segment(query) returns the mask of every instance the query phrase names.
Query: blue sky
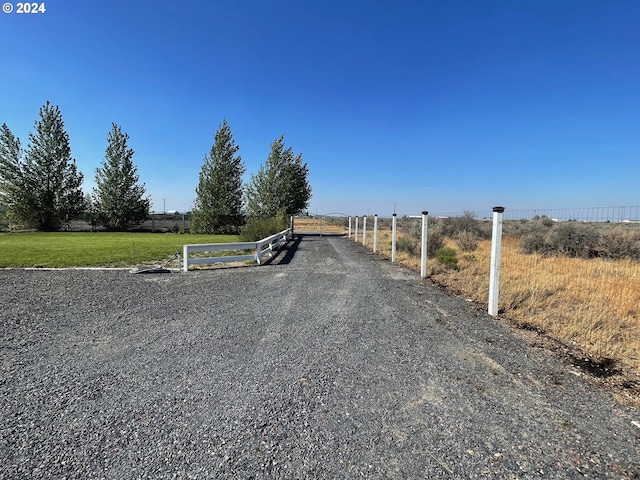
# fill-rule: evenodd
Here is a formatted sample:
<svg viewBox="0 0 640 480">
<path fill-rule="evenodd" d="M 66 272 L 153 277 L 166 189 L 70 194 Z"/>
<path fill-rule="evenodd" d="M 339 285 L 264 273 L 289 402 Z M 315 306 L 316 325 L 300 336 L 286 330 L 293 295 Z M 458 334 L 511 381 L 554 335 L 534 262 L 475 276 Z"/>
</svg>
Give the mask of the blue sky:
<svg viewBox="0 0 640 480">
<path fill-rule="evenodd" d="M 272 141 L 284 133 L 286 143 L 308 163 L 313 191 L 310 212 L 390 215 L 395 205 L 399 214 L 488 210 L 496 204 L 515 210 L 640 204 L 640 2 L 634 0 L 474 1 L 282 1 L 278 0 L 104 1 L 53 0 L 45 3 L 45 14 L 0 14 L 0 40 L 4 50 L 0 67 L 0 118 L 26 146 L 41 105 L 48 100 L 61 108 L 74 157 L 85 176 L 84 191 L 93 189 L 95 170 L 102 162 L 112 121 L 129 134 L 136 165 L 157 210 L 190 210 L 203 159 L 223 118 L 227 119 L 247 169 L 246 181 L 266 159 Z"/>
</svg>

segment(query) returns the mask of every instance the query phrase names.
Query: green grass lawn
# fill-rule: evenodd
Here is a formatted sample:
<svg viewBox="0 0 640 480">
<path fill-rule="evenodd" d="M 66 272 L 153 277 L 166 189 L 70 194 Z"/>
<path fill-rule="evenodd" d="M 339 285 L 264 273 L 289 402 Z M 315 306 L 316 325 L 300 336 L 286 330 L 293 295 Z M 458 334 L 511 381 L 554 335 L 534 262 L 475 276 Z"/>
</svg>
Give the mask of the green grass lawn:
<svg viewBox="0 0 640 480">
<path fill-rule="evenodd" d="M 237 242 L 239 237 L 234 235 L 212 235 L 116 232 L 56 232 L 52 233 L 42 232 L 27 232 L 23 233 L 0 233 L 0 268 L 13 267 L 58 267 L 91 266 L 126 267 L 143 264 L 161 264 L 170 259 L 185 244 L 224 243 Z"/>
</svg>

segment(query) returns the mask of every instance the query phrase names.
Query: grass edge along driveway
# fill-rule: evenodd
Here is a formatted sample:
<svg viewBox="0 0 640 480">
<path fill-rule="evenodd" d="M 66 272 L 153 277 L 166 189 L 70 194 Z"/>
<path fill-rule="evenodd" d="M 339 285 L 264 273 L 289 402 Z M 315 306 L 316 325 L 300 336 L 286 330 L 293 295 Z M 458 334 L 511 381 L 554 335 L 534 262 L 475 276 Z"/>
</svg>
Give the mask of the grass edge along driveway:
<svg viewBox="0 0 640 480">
<path fill-rule="evenodd" d="M 128 267 L 143 263 L 161 263 L 169 259 L 186 244 L 223 243 L 237 242 L 239 237 L 234 235 L 211 235 L 123 232 L 23 232 L 19 233 L 0 233 L 0 268 L 13 268 L 36 267 L 48 268 L 63 267 Z"/>
</svg>

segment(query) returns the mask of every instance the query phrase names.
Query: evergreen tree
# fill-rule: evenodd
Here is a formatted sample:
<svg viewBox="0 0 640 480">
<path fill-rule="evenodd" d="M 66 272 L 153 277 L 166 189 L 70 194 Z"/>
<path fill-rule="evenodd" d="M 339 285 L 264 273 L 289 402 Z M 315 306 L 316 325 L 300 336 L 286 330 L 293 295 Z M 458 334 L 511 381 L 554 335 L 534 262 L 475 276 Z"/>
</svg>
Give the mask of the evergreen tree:
<svg viewBox="0 0 640 480">
<path fill-rule="evenodd" d="M 261 165 L 256 175 L 252 174 L 250 182 L 246 189 L 247 207 L 249 216 L 261 218 L 275 217 L 280 211 L 282 206 L 278 197 L 281 189 L 278 183 L 278 174 L 281 168 L 281 163 L 282 153 L 284 149 L 284 140 L 282 136 L 272 143 L 270 152 L 265 164 Z"/>
<path fill-rule="evenodd" d="M 24 196 L 21 200 L 22 205 L 20 214 L 23 220 L 41 230 L 55 230 L 60 228 L 63 223 L 83 212 L 85 207 L 82 186 L 83 176 L 77 169 L 76 162 L 71 156 L 68 135 L 64 129 L 64 124 L 59 108 L 52 106 L 48 101 L 40 109 L 40 118 L 35 124 L 35 132 L 29 135 L 30 142 L 27 148 L 22 173 L 22 184 Z"/>
<path fill-rule="evenodd" d="M 311 195 L 311 188 L 308 182 L 308 166 L 302 163 L 302 154 L 295 155 L 291 147 L 285 148 L 284 135 L 282 135 L 272 143 L 270 153 L 264 165 L 261 166 L 257 174 L 251 176 L 251 181 L 246 190 L 248 212 L 250 216 L 259 217 L 275 217 L 280 214 L 294 215 L 307 208 Z"/>
<path fill-rule="evenodd" d="M 197 196 L 194 207 L 191 227 L 191 231 L 195 233 L 236 233 L 244 222 L 243 209 L 244 204 L 242 184 L 242 179 L 245 169 L 240 156 L 236 154 L 240 148 L 234 142 L 230 128 L 224 119 L 214 138 L 214 143 L 209 154 L 204 157 L 204 162 L 199 177 L 199 183 L 196 189 Z"/>
<path fill-rule="evenodd" d="M 95 183 L 96 187 L 93 192 L 92 211 L 95 211 L 98 221 L 109 229 L 116 230 L 125 230 L 129 225 L 141 223 L 148 218 L 150 205 L 150 197 L 144 197 L 145 191 L 145 184 L 138 184 L 139 179 L 136 166 L 131 162 L 135 151 L 127 146 L 129 136 L 121 131 L 121 127 L 114 123 L 107 139 L 108 143 L 105 154 L 105 158 L 101 167 L 96 169 Z"/>
<path fill-rule="evenodd" d="M 280 181 L 283 186 L 283 194 L 282 198 L 283 208 L 287 215 L 295 215 L 308 208 L 309 201 L 311 197 L 311 187 L 308 181 L 308 165 L 303 163 L 302 154 L 294 155 L 293 151 L 290 147 L 285 150 L 283 156 L 282 169 L 280 175 Z"/>
<path fill-rule="evenodd" d="M 19 223 L 23 214 L 25 189 L 23 183 L 23 172 L 22 151 L 19 139 L 15 137 L 6 124 L 3 124 L 0 128 L 0 205 L 2 205 L 4 217 Z"/>
</svg>

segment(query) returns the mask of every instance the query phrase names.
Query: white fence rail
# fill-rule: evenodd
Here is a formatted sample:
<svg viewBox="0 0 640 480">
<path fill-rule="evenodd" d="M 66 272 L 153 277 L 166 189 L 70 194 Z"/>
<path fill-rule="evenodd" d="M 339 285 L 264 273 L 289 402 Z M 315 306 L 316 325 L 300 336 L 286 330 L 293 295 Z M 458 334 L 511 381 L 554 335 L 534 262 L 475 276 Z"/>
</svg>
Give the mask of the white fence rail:
<svg viewBox="0 0 640 480">
<path fill-rule="evenodd" d="M 262 257 L 267 254 L 272 255 L 273 251 L 279 249 L 287 243 L 293 236 L 293 232 L 291 228 L 288 229 L 256 242 L 219 243 L 217 244 L 192 244 L 183 246 L 183 271 L 187 272 L 190 265 L 219 263 L 241 261 L 251 261 L 255 260 L 259 266 L 262 262 Z M 243 250 L 255 250 L 255 253 L 242 255 L 222 256 L 218 256 L 202 258 L 189 258 L 189 254 L 195 252 L 211 252 L 234 251 L 240 251 Z"/>
</svg>

